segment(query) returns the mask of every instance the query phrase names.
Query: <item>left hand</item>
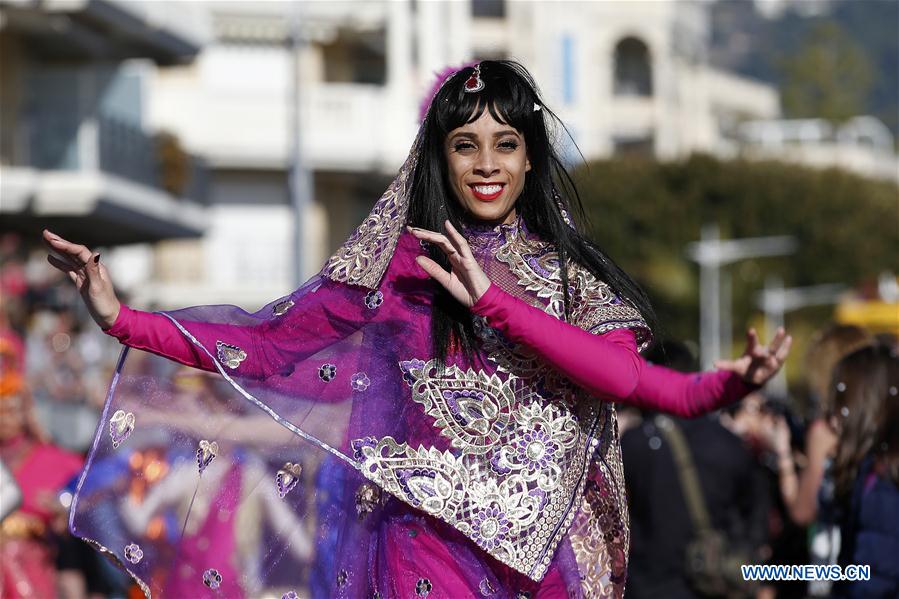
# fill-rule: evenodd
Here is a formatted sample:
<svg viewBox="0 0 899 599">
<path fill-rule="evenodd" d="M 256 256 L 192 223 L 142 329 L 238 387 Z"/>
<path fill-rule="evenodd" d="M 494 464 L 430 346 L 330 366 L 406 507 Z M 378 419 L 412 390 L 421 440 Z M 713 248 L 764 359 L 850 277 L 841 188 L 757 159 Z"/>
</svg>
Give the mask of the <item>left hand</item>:
<svg viewBox="0 0 899 599">
<path fill-rule="evenodd" d="M 415 237 L 433 244 L 442 250 L 448 257 L 451 267 L 449 272 L 429 257 L 417 256 L 416 261 L 432 278 L 445 287 L 454 298 L 468 308 L 474 305 L 492 284 L 475 259 L 465 238 L 448 221 L 445 221 L 446 235 L 428 230 L 410 227 L 408 229 Z"/>
<path fill-rule="evenodd" d="M 774 338 L 768 346 L 760 344 L 756 331 L 750 328 L 747 334 L 747 345 L 742 356 L 734 360 L 718 360 L 713 364 L 718 369 L 731 371 L 740 375 L 746 382 L 757 385 L 763 385 L 778 373 L 788 356 L 792 342 L 792 337 L 786 334 L 784 328 L 778 328 Z"/>
</svg>

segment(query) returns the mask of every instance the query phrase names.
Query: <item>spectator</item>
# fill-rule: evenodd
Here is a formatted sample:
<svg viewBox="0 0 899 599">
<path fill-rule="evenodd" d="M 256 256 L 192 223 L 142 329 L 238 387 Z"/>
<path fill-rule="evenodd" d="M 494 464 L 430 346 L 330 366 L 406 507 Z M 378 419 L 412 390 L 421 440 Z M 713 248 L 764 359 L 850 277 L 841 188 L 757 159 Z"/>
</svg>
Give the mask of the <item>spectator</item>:
<svg viewBox="0 0 899 599">
<path fill-rule="evenodd" d="M 702 417 L 693 420 L 648 418 L 622 436 L 622 451 L 631 522 L 631 543 L 627 595 L 629 599 L 666 597 L 672 599 L 705 597 L 694 586 L 687 573 L 687 547 L 695 538 L 695 531 L 673 451 L 663 429 L 670 423 L 682 431 L 697 473 L 709 521 L 715 530 L 723 532 L 734 548 L 742 541 L 741 549 L 751 562 L 765 541 L 768 504 L 760 473 L 751 455 L 738 437 L 723 427 L 716 417 Z M 680 357 L 689 356 L 688 352 L 669 347 L 664 354 Z M 689 361 L 679 360 L 679 367 L 691 369 Z"/>
<path fill-rule="evenodd" d="M 836 501 L 841 510 L 840 524 L 842 544 L 839 559 L 840 565 L 857 564 L 870 564 L 871 578 L 867 581 L 837 583 L 833 589 L 836 597 L 899 597 L 899 468 L 899 358 L 893 349 L 879 345 L 858 350 L 840 361 L 834 372 L 831 394 L 838 436 L 838 444 L 833 466 Z"/>
</svg>

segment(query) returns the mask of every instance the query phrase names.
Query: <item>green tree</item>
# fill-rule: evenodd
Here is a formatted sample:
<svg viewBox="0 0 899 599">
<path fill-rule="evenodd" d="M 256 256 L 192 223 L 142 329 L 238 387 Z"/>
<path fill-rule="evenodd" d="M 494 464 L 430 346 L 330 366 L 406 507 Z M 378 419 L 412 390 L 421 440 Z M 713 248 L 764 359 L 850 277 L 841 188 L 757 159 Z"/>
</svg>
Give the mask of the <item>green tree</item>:
<svg viewBox="0 0 899 599">
<path fill-rule="evenodd" d="M 816 24 L 808 31 L 796 53 L 783 60 L 781 67 L 783 83 L 781 89 L 784 113 L 790 117 L 819 117 L 838 122 L 865 112 L 866 101 L 873 81 L 873 69 L 863 49 L 835 21 L 827 20 Z"/>
<path fill-rule="evenodd" d="M 778 275 L 787 287 L 839 283 L 856 288 L 869 288 L 883 270 L 896 270 L 899 253 L 899 207 L 896 184 L 870 180 L 839 169 L 820 170 L 779 162 L 722 161 L 700 154 L 683 161 L 666 163 L 620 159 L 592 162 L 574 172 L 590 223 L 589 234 L 649 292 L 663 329 L 656 335 L 694 341 L 698 338 L 698 267 L 685 257 L 686 244 L 699 239 L 702 224 L 717 223 L 724 239 L 774 235 L 794 235 L 800 246 L 792 256 L 745 261 L 726 268 L 732 280 L 733 338 L 740 341 L 746 326 L 760 321 L 754 298 L 768 275 Z M 807 309 L 788 315 L 788 327 L 797 332 L 819 328 L 831 318 L 832 307 Z M 802 354 L 801 343 L 797 343 L 796 357 Z M 794 376 L 800 369 L 791 367 Z"/>
</svg>

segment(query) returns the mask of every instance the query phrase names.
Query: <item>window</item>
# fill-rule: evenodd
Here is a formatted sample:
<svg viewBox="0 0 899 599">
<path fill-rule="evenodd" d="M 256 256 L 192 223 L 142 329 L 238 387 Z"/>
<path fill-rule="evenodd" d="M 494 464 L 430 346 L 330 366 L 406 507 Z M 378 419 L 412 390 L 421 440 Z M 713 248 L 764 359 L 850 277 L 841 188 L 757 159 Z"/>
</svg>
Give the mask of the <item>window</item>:
<svg viewBox="0 0 899 599">
<path fill-rule="evenodd" d="M 628 37 L 621 40 L 616 46 L 615 50 L 614 91 L 615 95 L 634 96 L 652 96 L 652 72 L 648 47 L 643 41 L 633 37 Z"/>
</svg>

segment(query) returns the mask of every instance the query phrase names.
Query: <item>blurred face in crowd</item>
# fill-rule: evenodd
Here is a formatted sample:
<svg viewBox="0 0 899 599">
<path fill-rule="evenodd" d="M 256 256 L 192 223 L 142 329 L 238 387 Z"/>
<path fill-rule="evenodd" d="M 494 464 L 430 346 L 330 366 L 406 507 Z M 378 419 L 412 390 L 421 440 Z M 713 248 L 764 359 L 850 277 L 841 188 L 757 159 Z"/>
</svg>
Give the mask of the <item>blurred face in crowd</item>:
<svg viewBox="0 0 899 599">
<path fill-rule="evenodd" d="M 752 393 L 744 398 L 740 404 L 739 410 L 735 413 L 730 421 L 726 423 L 730 430 L 747 441 L 756 440 L 762 437 L 767 424 L 763 409 L 764 397 L 758 393 Z"/>
<path fill-rule="evenodd" d="M 5 442 L 12 439 L 21 434 L 25 431 L 25 417 L 24 400 L 19 394 L 0 395 L 0 442 Z"/>
<path fill-rule="evenodd" d="M 510 223 L 515 217 L 515 204 L 523 189 L 526 173 L 531 168 L 523 135 L 514 128 L 496 121 L 487 109 L 479 118 L 453 130 L 447 136 L 445 144 L 449 183 L 456 198 L 469 215 L 478 220 L 494 224 Z"/>
</svg>

